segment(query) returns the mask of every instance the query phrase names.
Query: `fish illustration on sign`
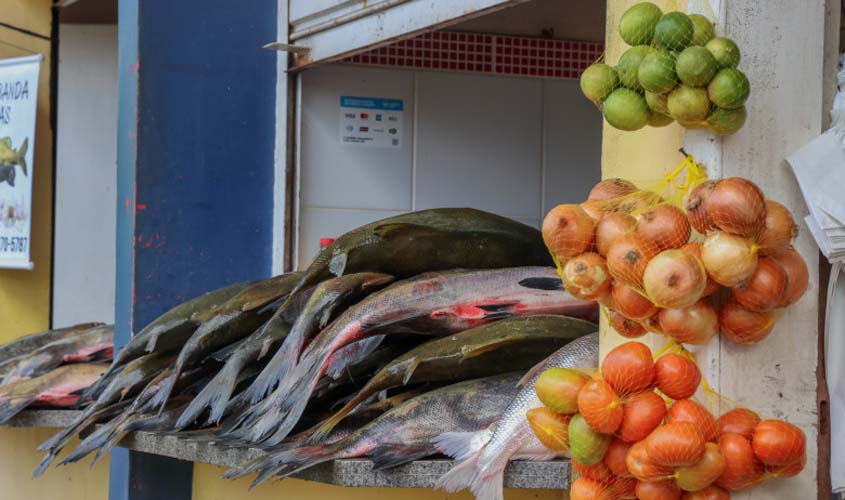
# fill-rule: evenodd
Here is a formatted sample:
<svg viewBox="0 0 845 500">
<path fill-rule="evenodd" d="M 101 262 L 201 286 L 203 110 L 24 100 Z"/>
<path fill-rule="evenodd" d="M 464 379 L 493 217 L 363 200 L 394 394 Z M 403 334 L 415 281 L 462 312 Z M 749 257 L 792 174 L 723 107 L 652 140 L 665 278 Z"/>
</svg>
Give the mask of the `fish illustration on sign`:
<svg viewBox="0 0 845 500">
<path fill-rule="evenodd" d="M 11 138 L 8 136 L 0 138 L 0 183 L 4 180 L 8 182 L 11 186 L 14 186 L 14 165 L 20 166 L 25 176 L 28 175 L 28 169 L 25 157 L 28 149 L 28 138 L 25 138 L 17 151 L 13 147 Z"/>
</svg>

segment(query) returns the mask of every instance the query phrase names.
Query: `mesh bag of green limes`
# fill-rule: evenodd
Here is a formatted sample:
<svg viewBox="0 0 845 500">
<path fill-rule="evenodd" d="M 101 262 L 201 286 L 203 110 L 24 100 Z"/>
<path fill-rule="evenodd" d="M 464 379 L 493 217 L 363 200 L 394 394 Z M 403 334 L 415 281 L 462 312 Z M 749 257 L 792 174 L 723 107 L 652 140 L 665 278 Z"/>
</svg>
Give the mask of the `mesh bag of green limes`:
<svg viewBox="0 0 845 500">
<path fill-rule="evenodd" d="M 740 49 L 730 38 L 715 37 L 713 23 L 703 15 L 678 12 L 663 13 L 659 7 L 649 1 L 634 5 L 624 13 L 619 24 L 619 35 L 630 47 L 621 56 L 614 67 L 600 60 L 583 71 L 580 82 L 584 95 L 599 107 L 608 123 L 619 130 L 634 131 L 646 126 L 661 127 L 676 121 L 687 129 L 707 128 L 718 135 L 734 134 L 743 126 L 746 118 L 745 102 L 751 92 L 746 74 L 736 68 L 740 60 Z"/>
</svg>

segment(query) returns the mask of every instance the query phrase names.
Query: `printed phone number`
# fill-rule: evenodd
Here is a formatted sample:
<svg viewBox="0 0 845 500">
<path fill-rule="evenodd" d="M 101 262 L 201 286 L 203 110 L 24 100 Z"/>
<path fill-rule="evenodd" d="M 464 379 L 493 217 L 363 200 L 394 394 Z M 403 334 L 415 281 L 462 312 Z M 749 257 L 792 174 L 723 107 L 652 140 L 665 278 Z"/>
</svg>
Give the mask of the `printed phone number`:
<svg viewBox="0 0 845 500">
<path fill-rule="evenodd" d="M 25 252 L 27 248 L 28 241 L 28 237 L 12 237 L 0 236 L 0 252 Z"/>
</svg>

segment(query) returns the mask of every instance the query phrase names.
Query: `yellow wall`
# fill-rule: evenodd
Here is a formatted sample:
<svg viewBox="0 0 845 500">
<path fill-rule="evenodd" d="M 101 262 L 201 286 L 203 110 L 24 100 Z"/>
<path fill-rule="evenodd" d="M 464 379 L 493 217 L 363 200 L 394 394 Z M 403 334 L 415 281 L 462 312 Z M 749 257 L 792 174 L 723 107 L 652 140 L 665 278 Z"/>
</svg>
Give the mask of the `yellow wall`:
<svg viewBox="0 0 845 500">
<path fill-rule="evenodd" d="M 26 334 L 44 330 L 49 327 L 52 213 L 52 133 L 50 125 L 50 42 L 5 28 L 0 26 L 0 58 L 16 57 L 38 52 L 45 55 L 40 74 L 34 160 L 31 255 L 36 268 L 32 271 L 0 271 L 0 344 Z M 34 449 L 56 431 L 47 429 L 14 429 L 0 426 L 0 484 L 2 488 L 0 498 L 12 500 L 54 499 L 71 500 L 103 500 L 107 498 L 108 476 L 107 460 L 90 471 L 86 463 L 52 470 L 37 480 L 31 479 L 31 474 L 41 456 Z M 0 21 L 47 36 L 51 34 L 51 0 L 0 0 Z"/>
</svg>

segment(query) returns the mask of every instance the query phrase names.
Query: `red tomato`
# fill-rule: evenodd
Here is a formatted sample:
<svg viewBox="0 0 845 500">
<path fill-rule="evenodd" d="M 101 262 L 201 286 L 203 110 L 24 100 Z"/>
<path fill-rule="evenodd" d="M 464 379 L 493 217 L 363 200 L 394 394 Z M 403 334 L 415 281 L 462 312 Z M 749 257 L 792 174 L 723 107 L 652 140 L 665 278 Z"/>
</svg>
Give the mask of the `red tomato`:
<svg viewBox="0 0 845 500">
<path fill-rule="evenodd" d="M 562 453 L 568 451 L 570 446 L 569 439 L 569 423 L 572 416 L 559 414 L 546 407 L 539 407 L 531 409 L 526 412 L 526 418 L 531 428 L 540 442 L 547 448 L 557 453 Z"/>
<path fill-rule="evenodd" d="M 725 470 L 725 461 L 720 452 L 718 446 L 714 443 L 706 443 L 704 455 L 701 460 L 692 466 L 684 467 L 680 467 L 675 470 L 675 480 L 678 487 L 686 491 L 698 491 L 712 484 Z"/>
<path fill-rule="evenodd" d="M 774 478 L 792 477 L 799 474 L 803 470 L 806 465 L 807 458 L 805 453 L 795 462 L 786 466 L 782 466 L 767 467 L 767 472 Z"/>
<path fill-rule="evenodd" d="M 627 468 L 626 459 L 629 449 L 632 446 L 618 438 L 614 438 L 611 442 L 605 455 L 604 461 L 614 475 L 621 477 L 629 477 L 631 475 Z"/>
<path fill-rule="evenodd" d="M 613 434 L 619 427 L 623 418 L 623 403 L 617 394 L 609 384 L 602 380 L 592 380 L 583 386 L 577 397 L 579 411 L 589 426 L 598 433 Z"/>
<path fill-rule="evenodd" d="M 738 434 L 726 433 L 719 438 L 719 448 L 725 461 L 725 469 L 721 476 L 717 479 L 716 484 L 724 489 L 733 490 L 747 487 L 757 482 L 762 476 L 764 472 L 763 464 L 755 456 L 749 440 Z"/>
<path fill-rule="evenodd" d="M 698 403 L 694 401 L 687 399 L 677 401 L 670 406 L 668 413 L 667 422 L 689 422 L 695 424 L 705 439 L 705 441 L 715 441 L 717 437 L 717 431 L 716 420 L 708 410 Z"/>
<path fill-rule="evenodd" d="M 673 480 L 663 480 L 665 481 L 648 482 L 638 481 L 636 487 L 636 495 L 639 500 L 680 500 L 682 492 L 675 484 Z"/>
<path fill-rule="evenodd" d="M 602 377 L 618 394 L 623 396 L 650 389 L 654 382 L 654 365 L 651 350 L 642 343 L 632 341 L 624 343 L 608 353 L 601 365 Z"/>
<path fill-rule="evenodd" d="M 570 487 L 570 500 L 614 500 L 612 493 L 607 486 L 599 482 L 584 478 L 579 478 L 572 483 Z"/>
<path fill-rule="evenodd" d="M 688 492 L 684 493 L 683 500 L 731 500 L 730 494 L 726 490 L 714 485 L 712 485 L 696 492 Z"/>
<path fill-rule="evenodd" d="M 603 460 L 593 465 L 586 465 L 579 462 L 573 458 L 571 461 L 572 469 L 582 477 L 608 485 L 614 481 L 615 477 Z"/>
<path fill-rule="evenodd" d="M 627 442 L 636 442 L 644 439 L 662 422 L 666 412 L 666 405 L 664 400 L 652 390 L 648 390 L 635 394 L 627 399 L 624 405 L 622 423 L 618 431 L 619 438 Z"/>
<path fill-rule="evenodd" d="M 752 447 L 757 458 L 767 466 L 783 466 L 790 465 L 798 461 L 805 452 L 806 443 L 804 434 L 797 426 L 781 420 L 763 420 L 755 428 L 752 440 Z"/>
<path fill-rule="evenodd" d="M 738 408 L 729 411 L 718 418 L 716 422 L 718 434 L 732 433 L 739 434 L 749 440 L 752 439 L 755 428 L 760 421 L 760 417 L 753 411 L 743 408 Z"/>
<path fill-rule="evenodd" d="M 661 356 L 655 363 L 655 381 L 658 389 L 672 399 L 686 399 L 692 396 L 696 391 L 701 380 L 701 372 L 695 363 L 691 360 L 678 354 L 671 353 Z"/>
<path fill-rule="evenodd" d="M 676 467 L 692 465 L 698 462 L 705 453 L 705 440 L 697 426 L 692 423 L 683 421 L 681 422 L 671 422 L 663 425 L 654 430 L 645 441 L 648 454 L 656 463 L 669 467 Z"/>
<path fill-rule="evenodd" d="M 647 450 L 646 441 L 641 441 L 632 445 L 629 450 L 626 459 L 627 470 L 638 480 L 648 482 L 668 479 L 673 477 L 673 472 L 671 468 L 663 466 L 655 462 L 650 456 Z"/>
</svg>

